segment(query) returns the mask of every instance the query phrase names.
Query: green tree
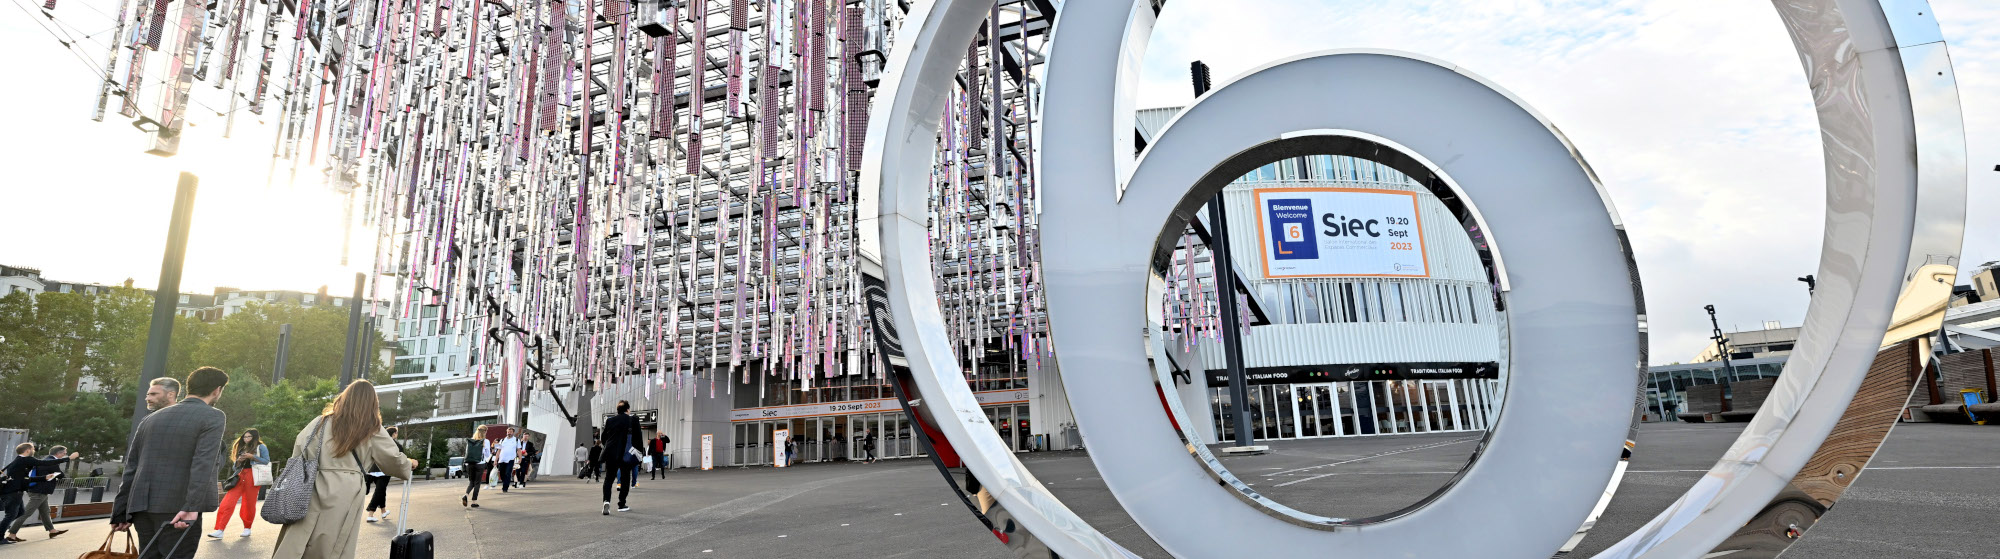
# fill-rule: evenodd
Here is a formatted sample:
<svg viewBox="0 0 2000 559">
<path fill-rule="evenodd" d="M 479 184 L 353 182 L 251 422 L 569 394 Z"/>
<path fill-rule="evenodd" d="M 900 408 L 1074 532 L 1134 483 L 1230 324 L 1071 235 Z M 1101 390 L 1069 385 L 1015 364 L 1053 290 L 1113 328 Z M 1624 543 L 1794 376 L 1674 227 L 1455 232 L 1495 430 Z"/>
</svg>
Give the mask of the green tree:
<svg viewBox="0 0 2000 559">
<path fill-rule="evenodd" d="M 428 418 L 437 407 L 436 403 L 439 390 L 437 385 L 428 385 L 423 387 L 399 391 L 394 398 L 384 398 L 380 405 L 384 426 L 403 425 L 415 419 Z"/>
<path fill-rule="evenodd" d="M 23 358 L 14 366 L 0 369 L 0 409 L 0 427 L 39 429 L 44 423 L 38 413 L 45 404 L 62 399 L 65 394 L 60 385 L 62 371 L 66 369 L 66 360 L 57 355 L 43 354 Z M 9 335 L 7 344 L 13 343 L 14 338 Z"/>
<path fill-rule="evenodd" d="M 42 407 L 38 415 L 43 422 L 35 436 L 44 448 L 56 445 L 66 446 L 72 451 L 93 462 L 123 455 L 129 424 L 127 415 L 111 404 L 105 394 L 82 394 L 73 400 L 49 402 Z"/>
<path fill-rule="evenodd" d="M 274 459 L 289 458 L 298 437 L 304 435 L 300 432 L 310 420 L 322 414 L 334 395 L 338 393 L 335 379 L 324 378 L 311 381 L 288 379 L 266 391 L 257 408 L 258 421 L 255 425 L 271 450 Z"/>
<path fill-rule="evenodd" d="M 307 307 L 285 302 L 274 302 L 250 305 L 212 325 L 197 354 L 203 364 L 224 369 L 233 375 L 244 374 L 270 380 L 275 366 L 278 337 L 282 324 L 292 324 L 285 375 L 287 379 L 337 379 L 344 356 L 348 314 L 340 309 Z M 364 335 L 378 335 L 375 346 L 378 350 L 390 348 L 392 343 L 374 328 L 364 327 Z M 369 367 L 371 371 L 381 366 L 378 362 Z"/>
<path fill-rule="evenodd" d="M 253 375 L 231 374 L 230 380 L 225 388 L 223 397 L 216 403 L 216 407 L 226 414 L 226 432 L 229 442 L 240 436 L 245 430 L 259 425 L 260 411 L 270 389 L 265 383 Z M 260 435 L 265 436 L 266 444 L 275 451 L 277 447 L 272 445 L 260 427 Z"/>
</svg>

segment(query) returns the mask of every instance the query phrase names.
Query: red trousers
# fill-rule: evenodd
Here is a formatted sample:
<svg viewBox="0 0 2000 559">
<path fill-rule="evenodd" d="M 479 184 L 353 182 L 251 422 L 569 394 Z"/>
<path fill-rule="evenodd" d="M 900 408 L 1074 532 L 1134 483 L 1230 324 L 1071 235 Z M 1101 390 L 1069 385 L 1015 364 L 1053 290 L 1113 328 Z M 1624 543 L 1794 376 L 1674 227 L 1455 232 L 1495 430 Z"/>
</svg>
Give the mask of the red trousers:
<svg viewBox="0 0 2000 559">
<path fill-rule="evenodd" d="M 257 498 L 259 486 L 255 485 L 252 469 L 246 468 L 240 471 L 237 484 L 223 495 L 217 512 L 214 530 L 221 531 L 228 523 L 232 510 L 239 510 L 244 529 L 250 529 L 256 514 Z"/>
</svg>

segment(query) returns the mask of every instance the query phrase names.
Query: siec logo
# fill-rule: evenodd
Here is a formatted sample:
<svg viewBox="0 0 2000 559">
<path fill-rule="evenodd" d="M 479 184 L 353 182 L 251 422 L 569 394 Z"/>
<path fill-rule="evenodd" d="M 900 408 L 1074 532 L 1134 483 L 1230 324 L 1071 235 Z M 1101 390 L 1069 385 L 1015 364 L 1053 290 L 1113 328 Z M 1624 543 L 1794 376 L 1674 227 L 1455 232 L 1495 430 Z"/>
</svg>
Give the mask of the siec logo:
<svg viewBox="0 0 2000 559">
<path fill-rule="evenodd" d="M 1363 236 L 1372 237 L 1381 237 L 1382 233 L 1376 229 L 1382 224 L 1380 220 L 1373 219 L 1363 220 L 1356 218 L 1349 218 L 1331 213 L 1327 213 L 1322 216 L 1322 224 L 1328 229 L 1321 232 L 1328 237 L 1341 237 L 1346 236 L 1359 237 Z"/>
</svg>

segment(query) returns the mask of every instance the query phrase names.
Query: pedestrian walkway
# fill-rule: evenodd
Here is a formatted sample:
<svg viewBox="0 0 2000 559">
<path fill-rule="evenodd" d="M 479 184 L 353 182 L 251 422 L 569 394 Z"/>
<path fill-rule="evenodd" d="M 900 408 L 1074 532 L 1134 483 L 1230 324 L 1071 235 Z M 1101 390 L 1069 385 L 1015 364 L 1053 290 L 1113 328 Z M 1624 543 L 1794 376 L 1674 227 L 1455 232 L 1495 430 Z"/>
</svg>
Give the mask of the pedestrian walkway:
<svg viewBox="0 0 2000 559">
<path fill-rule="evenodd" d="M 483 492 L 479 510 L 459 507 L 464 480 L 418 481 L 413 490 L 410 527 L 434 533 L 440 559 L 510 559 L 663 557 L 860 559 L 889 556 L 999 559 L 1011 557 L 947 489 L 928 460 L 902 460 L 870 464 L 842 463 L 673 471 L 660 480 L 641 478 L 630 496 L 633 512 L 601 516 L 601 483 L 552 474 L 510 493 Z M 1841 503 L 1798 545 L 1814 559 L 1871 559 L 1879 557 L 1995 557 L 1985 534 L 2000 506 L 2000 430 L 1977 426 L 1907 424 L 1896 427 L 1882 453 Z M 1298 441 L 1266 456 L 1226 458 L 1224 463 L 1284 499 L 1309 499 L 1345 491 L 1385 493 L 1371 498 L 1393 507 L 1418 501 L 1465 461 L 1461 433 L 1434 438 Z M 1649 424 L 1640 430 L 1638 450 L 1621 491 L 1575 557 L 1586 557 L 1647 521 L 1694 483 L 1735 438 L 1742 424 Z M 1046 452 L 1019 455 L 1030 470 L 1080 517 L 1142 557 L 1167 557 L 1118 507 L 1084 452 Z M 39 539 L 0 548 L 0 558 L 72 558 L 97 547 L 108 527 L 102 519 L 61 524 L 72 532 L 55 540 Z M 200 559 L 264 559 L 270 557 L 279 527 L 259 522 L 252 537 L 204 541 Z M 361 524 L 357 559 L 386 559 L 395 523 Z"/>
</svg>

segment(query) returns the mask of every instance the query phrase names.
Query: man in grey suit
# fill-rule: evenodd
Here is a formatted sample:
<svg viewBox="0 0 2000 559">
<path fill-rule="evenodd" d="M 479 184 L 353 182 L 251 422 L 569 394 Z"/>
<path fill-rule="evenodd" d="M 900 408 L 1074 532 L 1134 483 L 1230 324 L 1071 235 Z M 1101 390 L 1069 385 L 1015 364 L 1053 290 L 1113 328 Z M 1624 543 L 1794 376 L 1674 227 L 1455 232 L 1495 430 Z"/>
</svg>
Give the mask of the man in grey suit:
<svg viewBox="0 0 2000 559">
<path fill-rule="evenodd" d="M 189 397 L 146 416 L 134 432 L 126 454 L 121 486 L 115 498 L 111 519 L 114 531 L 136 526 L 140 541 L 151 541 L 171 521 L 157 544 L 138 559 L 186 559 L 194 557 L 200 538 L 180 541 L 200 523 L 202 513 L 218 508 L 219 499 L 216 476 L 223 462 L 221 447 L 225 432 L 225 413 L 213 407 L 220 398 L 229 376 L 217 368 L 203 367 L 190 373 L 185 384 Z"/>
</svg>

